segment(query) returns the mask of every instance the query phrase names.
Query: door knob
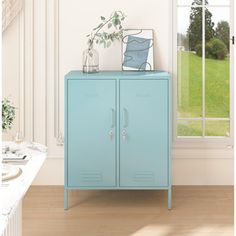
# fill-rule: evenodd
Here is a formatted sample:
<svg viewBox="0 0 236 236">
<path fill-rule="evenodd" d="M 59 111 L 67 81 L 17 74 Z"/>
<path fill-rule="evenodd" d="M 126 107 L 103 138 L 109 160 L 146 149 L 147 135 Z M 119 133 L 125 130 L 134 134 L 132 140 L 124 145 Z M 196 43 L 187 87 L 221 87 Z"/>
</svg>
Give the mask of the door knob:
<svg viewBox="0 0 236 236">
<path fill-rule="evenodd" d="M 113 137 L 114 133 L 113 135 L 113 130 L 111 130 L 110 129 L 109 134 L 110 141 L 112 141 Z"/>
<path fill-rule="evenodd" d="M 123 129 L 122 132 L 122 137 L 123 141 L 125 141 L 127 137 L 127 133 L 125 129 Z"/>
</svg>

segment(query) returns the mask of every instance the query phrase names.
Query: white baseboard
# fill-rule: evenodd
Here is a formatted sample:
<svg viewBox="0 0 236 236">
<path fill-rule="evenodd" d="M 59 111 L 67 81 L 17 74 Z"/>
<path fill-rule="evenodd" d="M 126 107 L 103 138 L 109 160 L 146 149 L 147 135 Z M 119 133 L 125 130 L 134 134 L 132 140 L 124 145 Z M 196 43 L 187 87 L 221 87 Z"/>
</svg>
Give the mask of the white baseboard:
<svg viewBox="0 0 236 236">
<path fill-rule="evenodd" d="M 172 172 L 173 174 L 173 185 L 233 185 L 234 179 L 234 165 L 233 158 L 229 156 L 222 156 L 222 158 L 216 157 L 204 158 L 194 153 L 195 158 L 186 158 L 184 155 L 180 158 L 173 158 Z M 64 158 L 55 158 L 51 157 L 46 160 L 43 166 L 35 180 L 33 184 L 36 185 L 64 185 Z"/>
</svg>

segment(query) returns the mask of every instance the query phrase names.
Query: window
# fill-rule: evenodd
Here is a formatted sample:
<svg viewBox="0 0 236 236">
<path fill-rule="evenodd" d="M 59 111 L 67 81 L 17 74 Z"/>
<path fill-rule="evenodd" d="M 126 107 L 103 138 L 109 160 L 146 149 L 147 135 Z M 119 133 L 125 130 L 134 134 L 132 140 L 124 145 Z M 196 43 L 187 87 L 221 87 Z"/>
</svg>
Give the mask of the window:
<svg viewBox="0 0 236 236">
<path fill-rule="evenodd" d="M 232 15 L 231 10 L 230 0 L 176 0 L 176 4 L 174 7 L 174 22 L 176 22 L 174 28 L 174 36 L 176 39 L 174 43 L 174 52 L 175 56 L 174 63 L 174 73 L 177 78 L 174 86 L 176 91 L 175 116 L 175 132 L 176 141 L 189 139 L 197 141 L 202 140 L 224 140 L 228 142 L 232 139 L 232 90 L 231 86 L 232 80 L 232 66 L 231 68 L 232 57 L 230 53 L 233 45 L 230 41 L 230 36 L 232 32 L 230 25 Z"/>
</svg>

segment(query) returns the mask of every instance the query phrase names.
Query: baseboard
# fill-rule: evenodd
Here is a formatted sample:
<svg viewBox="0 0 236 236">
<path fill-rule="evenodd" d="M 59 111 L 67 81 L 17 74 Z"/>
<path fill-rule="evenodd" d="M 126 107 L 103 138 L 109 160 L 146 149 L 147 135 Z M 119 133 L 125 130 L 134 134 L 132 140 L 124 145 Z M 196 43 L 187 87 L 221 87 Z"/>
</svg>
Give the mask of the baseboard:
<svg viewBox="0 0 236 236">
<path fill-rule="evenodd" d="M 215 158 L 217 159 L 209 158 L 174 158 L 172 166 L 173 178 L 173 185 L 233 185 L 234 183 L 233 176 L 234 178 L 234 165 L 233 158 Z M 36 178 L 33 184 L 36 185 L 64 185 L 64 158 L 48 158 L 45 162 L 39 173 Z"/>
</svg>

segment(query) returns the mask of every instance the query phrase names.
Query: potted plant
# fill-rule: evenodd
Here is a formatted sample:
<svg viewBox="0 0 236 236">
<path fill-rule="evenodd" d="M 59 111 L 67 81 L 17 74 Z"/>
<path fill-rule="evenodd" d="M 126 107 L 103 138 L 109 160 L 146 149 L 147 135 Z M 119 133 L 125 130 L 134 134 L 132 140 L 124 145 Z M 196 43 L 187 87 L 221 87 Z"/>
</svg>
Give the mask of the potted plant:
<svg viewBox="0 0 236 236">
<path fill-rule="evenodd" d="M 87 35 L 88 39 L 88 49 L 86 49 L 83 53 L 83 72 L 87 73 L 91 73 L 98 72 L 99 70 L 99 56 L 97 51 L 93 48 L 94 44 L 94 43 L 99 44 L 101 44 L 106 48 L 110 47 L 113 42 L 122 38 L 123 32 L 122 22 L 126 18 L 125 14 L 121 11 L 115 11 L 115 12 L 111 14 L 109 18 L 105 18 L 104 16 L 100 16 L 101 22 L 98 26 L 93 29 L 91 33 Z M 109 32 L 104 31 L 105 27 L 108 31 Z"/>
<path fill-rule="evenodd" d="M 15 118 L 15 110 L 16 108 L 14 107 L 9 99 L 6 98 L 2 100 L 2 131 L 5 132 L 11 129 L 13 124 L 13 122 Z"/>
</svg>

